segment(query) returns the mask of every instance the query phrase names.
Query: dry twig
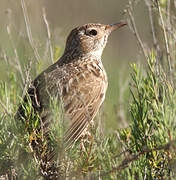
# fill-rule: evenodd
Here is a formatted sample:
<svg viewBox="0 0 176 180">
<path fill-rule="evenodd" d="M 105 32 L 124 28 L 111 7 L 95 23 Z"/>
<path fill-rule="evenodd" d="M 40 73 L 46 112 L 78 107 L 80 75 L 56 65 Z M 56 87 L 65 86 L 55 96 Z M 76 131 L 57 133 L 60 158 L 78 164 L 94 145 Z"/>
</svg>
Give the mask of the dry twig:
<svg viewBox="0 0 176 180">
<path fill-rule="evenodd" d="M 152 6 L 150 1 L 146 0 L 144 0 L 146 5 L 148 9 L 149 16 L 151 28 L 153 41 L 154 47 L 157 51 L 158 54 L 160 52 L 160 48 L 156 37 L 156 29 L 155 31 L 153 16 L 152 9 L 151 5 Z"/>
<path fill-rule="evenodd" d="M 30 76 L 30 72 L 32 65 L 32 60 L 31 62 L 30 60 L 29 65 L 26 69 L 26 78 L 23 91 L 22 96 L 23 97 L 24 97 L 28 88 L 29 84 L 30 80 L 31 82 Z"/>
<path fill-rule="evenodd" d="M 171 73 L 172 70 L 171 63 L 171 59 L 170 54 L 168 40 L 165 26 L 164 21 L 161 10 L 160 3 L 158 0 L 156 0 L 158 10 L 160 18 L 163 31 L 164 35 L 165 43 L 166 53 L 168 62 L 168 66 Z"/>
<path fill-rule="evenodd" d="M 126 9 L 128 13 L 131 26 L 131 28 L 130 28 L 137 39 L 138 42 L 142 50 L 143 54 L 147 61 L 148 57 L 146 50 L 142 41 L 138 32 L 134 18 L 133 13 L 132 15 L 133 10 L 132 8 L 132 4 L 131 0 L 129 0 L 129 3 L 127 9 Z"/>
<path fill-rule="evenodd" d="M 14 46 L 11 34 L 10 26 L 7 26 L 7 32 L 9 36 L 9 38 L 11 42 L 14 52 L 15 56 L 15 60 L 17 67 L 17 69 L 19 72 L 20 73 L 23 84 L 25 84 L 25 80 L 21 66 L 18 54 L 16 47 Z"/>
<path fill-rule="evenodd" d="M 27 11 L 24 0 L 21 0 L 21 4 L 23 12 L 25 23 L 28 37 L 30 44 L 34 52 L 34 54 L 38 62 L 39 62 L 40 58 L 38 51 L 34 43 L 31 30 L 29 23 L 29 19 L 28 16 Z"/>
<path fill-rule="evenodd" d="M 101 178 L 103 176 L 105 176 L 114 172 L 119 171 L 128 167 L 128 165 L 134 161 L 138 160 L 141 156 L 147 153 L 154 152 L 152 151 L 168 150 L 175 145 L 176 141 L 176 140 L 172 140 L 174 141 L 171 141 L 168 143 L 164 145 L 162 145 L 158 147 L 152 149 L 144 148 L 142 151 L 135 155 L 130 155 L 130 157 L 124 159 L 120 165 L 116 167 L 115 167 L 111 170 L 107 172 L 100 174 Z"/>
<path fill-rule="evenodd" d="M 46 18 L 46 13 L 44 7 L 43 9 L 43 18 L 46 26 L 48 38 L 48 41 L 50 50 L 51 62 L 54 63 L 53 49 L 51 43 L 51 35 L 50 31 L 49 24 Z"/>
<path fill-rule="evenodd" d="M 10 114 L 8 110 L 1 100 L 0 99 L 0 104 L 4 110 L 7 115 L 11 115 Z"/>
</svg>

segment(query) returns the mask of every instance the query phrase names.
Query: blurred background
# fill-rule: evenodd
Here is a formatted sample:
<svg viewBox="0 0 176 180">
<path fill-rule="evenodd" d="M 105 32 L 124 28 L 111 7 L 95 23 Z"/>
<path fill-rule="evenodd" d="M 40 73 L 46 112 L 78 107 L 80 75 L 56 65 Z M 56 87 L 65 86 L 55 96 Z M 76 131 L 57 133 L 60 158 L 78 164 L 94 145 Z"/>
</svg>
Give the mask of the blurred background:
<svg viewBox="0 0 176 180">
<path fill-rule="evenodd" d="M 59 57 L 62 53 L 64 49 L 66 38 L 70 31 L 77 26 L 88 23 L 96 23 L 109 24 L 118 22 L 122 20 L 128 21 L 124 10 L 128 4 L 128 0 L 91 0 L 87 1 L 77 0 L 72 1 L 54 0 L 24 0 L 26 7 L 29 22 L 28 26 L 30 27 L 35 46 L 39 54 L 40 60 L 37 71 L 34 70 L 35 63 L 32 64 L 31 71 L 31 79 L 33 79 L 44 69 L 51 64 L 51 59 L 49 50 L 47 28 L 43 16 L 44 8 L 46 14 L 46 18 L 49 24 L 49 29 L 51 33 L 51 42 L 53 53 Z M 127 26 L 113 32 L 105 49 L 102 57 L 104 65 L 108 75 L 109 81 L 109 86 L 105 102 L 102 113 L 101 113 L 106 126 L 107 132 L 117 128 L 126 127 L 128 123 L 129 84 L 130 64 L 137 61 L 141 64 L 144 59 L 140 53 L 140 49 L 134 36 Z M 17 74 L 19 86 L 21 90 L 18 95 L 21 96 L 23 88 L 22 79 L 20 75 L 18 62 L 19 62 L 23 73 L 25 74 L 25 70 L 30 61 L 35 62 L 36 58 L 29 42 L 21 1 L 19 0 L 0 0 L 0 64 L 0 80 L 9 81 L 9 77 L 12 72 Z M 147 8 L 142 0 L 141 3 L 139 2 L 134 12 L 137 27 L 144 41 L 150 44 L 151 38 L 151 34 L 147 12 Z M 7 62 L 11 64 L 10 68 Z"/>
</svg>

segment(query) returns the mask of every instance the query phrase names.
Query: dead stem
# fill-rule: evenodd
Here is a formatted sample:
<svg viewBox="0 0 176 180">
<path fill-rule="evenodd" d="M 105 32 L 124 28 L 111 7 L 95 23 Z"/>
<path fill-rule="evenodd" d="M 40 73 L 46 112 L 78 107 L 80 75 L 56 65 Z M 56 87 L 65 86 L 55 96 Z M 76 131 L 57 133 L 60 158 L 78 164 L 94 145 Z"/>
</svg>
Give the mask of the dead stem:
<svg viewBox="0 0 176 180">
<path fill-rule="evenodd" d="M 164 35 L 165 43 L 166 53 L 168 62 L 168 66 L 171 73 L 172 70 L 171 63 L 171 59 L 170 54 L 168 40 L 166 30 L 163 17 L 162 14 L 160 4 L 158 0 L 156 0 L 158 10 L 160 19 L 161 21 L 161 23 Z"/>
<path fill-rule="evenodd" d="M 133 9 L 132 8 L 132 3 L 130 0 L 129 3 L 127 10 L 129 17 L 129 19 L 131 24 L 131 28 L 130 28 L 137 39 L 138 42 L 142 50 L 143 54 L 147 61 L 148 57 L 146 50 L 142 41 L 138 32 L 134 18 L 133 14 L 132 13 Z"/>
<path fill-rule="evenodd" d="M 51 40 L 51 35 L 50 31 L 49 24 L 46 18 L 46 12 L 44 8 L 43 9 L 43 18 L 46 26 L 48 38 L 48 41 L 50 50 L 51 62 L 54 63 L 53 49 L 52 47 Z"/>
<path fill-rule="evenodd" d="M 41 59 L 39 55 L 38 51 L 34 43 L 31 30 L 28 16 L 27 11 L 24 0 L 21 0 L 21 4 L 23 12 L 25 23 L 28 37 L 30 44 L 34 52 L 34 54 L 37 60 L 38 63 L 40 59 Z"/>
</svg>

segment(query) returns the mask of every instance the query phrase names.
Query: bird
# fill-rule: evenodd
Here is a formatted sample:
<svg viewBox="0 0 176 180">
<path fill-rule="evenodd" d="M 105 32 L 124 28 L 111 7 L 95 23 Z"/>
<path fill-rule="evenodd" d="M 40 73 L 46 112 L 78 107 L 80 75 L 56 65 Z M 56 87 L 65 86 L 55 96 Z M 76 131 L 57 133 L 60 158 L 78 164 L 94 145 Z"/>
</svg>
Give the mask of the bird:
<svg viewBox="0 0 176 180">
<path fill-rule="evenodd" d="M 109 36 L 111 32 L 127 24 L 125 21 L 108 25 L 96 23 L 91 23 L 76 27 L 70 33 L 67 38 L 64 52 L 60 59 L 50 66 L 36 77 L 31 84 L 23 101 L 23 105 L 20 105 L 17 112 L 17 117 L 22 119 L 25 121 L 30 119 L 25 115 L 24 104 L 30 100 L 33 112 L 38 114 L 44 126 L 48 127 L 51 122 L 50 117 L 50 111 L 49 103 L 52 98 L 56 98 L 57 102 L 62 105 L 64 116 L 70 122 L 64 134 L 63 142 L 68 146 L 72 145 L 75 142 L 86 132 L 93 121 L 102 104 L 104 101 L 108 84 L 108 80 L 106 72 L 102 63 L 101 57 Z"/>
</svg>

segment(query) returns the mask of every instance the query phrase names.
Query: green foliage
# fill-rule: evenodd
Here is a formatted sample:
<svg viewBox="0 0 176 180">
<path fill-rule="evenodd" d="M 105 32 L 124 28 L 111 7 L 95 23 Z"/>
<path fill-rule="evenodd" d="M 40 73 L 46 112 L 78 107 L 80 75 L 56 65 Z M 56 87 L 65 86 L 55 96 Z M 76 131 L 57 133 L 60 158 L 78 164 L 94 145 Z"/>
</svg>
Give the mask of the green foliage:
<svg viewBox="0 0 176 180">
<path fill-rule="evenodd" d="M 38 171 L 37 169 L 38 165 L 37 165 L 32 157 L 32 154 L 30 149 L 28 145 L 29 136 L 28 135 L 25 131 L 25 127 L 23 123 L 21 122 L 16 122 L 13 116 L 16 110 L 16 106 L 15 106 L 17 99 L 16 90 L 18 89 L 16 85 L 16 80 L 15 75 L 11 74 L 9 76 L 10 85 L 4 82 L 0 82 L 0 95 L 1 99 L 4 104 L 0 109 L 1 114 L 0 117 L 0 178 L 4 175 L 8 176 L 9 179 L 15 178 L 17 173 L 19 179 L 29 179 L 37 177 Z"/>
<path fill-rule="evenodd" d="M 147 58 L 147 68 L 134 64 L 131 67 L 130 92 L 131 98 L 129 101 L 126 89 L 122 87 L 124 80 L 120 71 L 118 75 L 111 70 L 112 82 L 118 81 L 114 76 L 118 76 L 121 83 L 115 91 L 115 88 L 110 91 L 114 101 L 118 91 L 121 108 L 124 116 L 128 116 L 130 122 L 127 128 L 123 128 L 116 131 L 114 130 L 109 134 L 102 130 L 98 123 L 90 129 L 92 136 L 87 135 L 84 139 L 77 142 L 66 151 L 63 146 L 63 138 L 64 132 L 67 126 L 64 121 L 60 104 L 58 104 L 57 99 L 52 99 L 50 103 L 52 118 L 49 129 L 50 131 L 48 138 L 43 138 L 42 131 L 39 131 L 41 124 L 41 120 L 39 116 L 32 107 L 31 100 L 27 96 L 27 103 L 22 103 L 22 98 L 18 96 L 22 94 L 21 87 L 27 88 L 31 78 L 39 74 L 46 64 L 46 59 L 48 60 L 47 50 L 43 47 L 39 55 L 43 53 L 38 63 L 31 63 L 31 67 L 25 69 L 27 59 L 38 59 L 26 37 L 20 36 L 20 43 L 14 43 L 7 51 L 10 61 L 4 56 L 5 62 L 8 70 L 6 80 L 0 81 L 0 179 L 42 179 L 40 172 L 39 161 L 34 160 L 34 152 L 31 147 L 31 142 L 34 141 L 38 142 L 38 149 L 35 151 L 40 154 L 39 158 L 45 155 L 49 149 L 54 150 L 57 156 L 57 164 L 61 179 L 104 179 L 102 180 L 126 179 L 130 180 L 137 179 L 176 179 L 176 150 L 176 100 L 175 83 L 176 85 L 175 62 L 176 54 L 174 41 L 175 35 L 175 18 L 174 13 L 164 13 L 169 11 L 169 4 L 167 0 L 162 0 L 148 5 L 150 14 L 152 7 L 159 12 L 156 17 L 165 35 L 157 35 L 161 40 L 160 45 L 156 40 L 155 33 L 153 26 L 154 51 L 150 48 L 149 53 L 145 53 L 147 49 L 142 49 Z M 116 126 L 117 122 L 112 122 L 112 119 L 123 119 L 123 117 L 116 117 L 117 113 L 112 114 L 110 105 L 105 113 L 111 115 L 108 121 L 108 126 Z M 25 118 L 18 121 L 14 117 L 21 102 Z M 54 61 L 56 61 L 60 55 L 61 51 L 60 47 L 56 46 L 54 52 Z M 15 32 L 15 37 L 9 32 L 8 34 L 12 42 L 19 38 Z M 128 113 L 124 107 L 127 103 L 130 103 Z M 12 56 L 16 56 L 14 62 L 10 64 Z M 132 9 L 133 2 L 128 5 Z M 137 32 L 133 33 L 139 38 Z M 158 8 L 164 8 L 161 12 Z M 102 116 L 98 119 L 105 119 Z M 167 50 L 162 49 L 167 46 Z M 22 79 L 23 85 L 20 84 Z M 24 94 L 27 89 L 24 89 Z"/>
<path fill-rule="evenodd" d="M 164 71 L 161 66 L 156 63 L 155 54 L 148 60 L 148 69 L 136 65 L 132 65 L 131 81 L 130 86 L 132 98 L 129 109 L 131 116 L 131 122 L 129 127 L 105 136 L 98 126 L 92 127 L 92 131 L 93 137 L 86 136 L 83 142 L 79 141 L 66 151 L 63 150 L 62 141 L 64 130 L 64 123 L 62 119 L 61 107 L 54 98 L 51 103 L 53 118 L 53 122 L 50 127 L 50 141 L 47 145 L 45 139 L 40 146 L 44 154 L 49 145 L 54 149 L 58 156 L 58 164 L 60 171 L 60 175 L 63 179 L 67 177 L 74 177 L 78 179 L 89 177 L 95 179 L 101 178 L 104 179 L 143 179 L 144 176 L 148 179 L 164 179 L 175 177 L 175 153 L 174 148 L 176 135 L 175 133 L 176 125 L 175 121 L 176 113 L 176 101 L 175 103 L 176 94 L 174 89 L 173 76 L 167 75 Z M 0 137 L 0 175 L 8 174 L 9 178 L 16 177 L 20 179 L 40 179 L 39 166 L 33 157 L 33 153 L 30 147 L 31 140 L 37 139 L 41 139 L 41 134 L 36 132 L 40 125 L 40 119 L 37 114 L 33 111 L 30 100 L 23 106 L 26 117 L 30 117 L 25 121 L 15 121 L 14 116 L 18 99 L 16 93 L 20 90 L 17 86 L 15 75 L 12 73 L 9 77 L 10 84 L 0 82 L 0 95 L 3 105 L 1 106 Z"/>
<path fill-rule="evenodd" d="M 131 88 L 131 94 L 133 99 L 130 105 L 131 119 L 131 124 L 129 129 L 120 131 L 121 139 L 125 144 L 126 148 L 130 150 L 130 153 L 135 154 L 145 152 L 142 157 L 132 163 L 135 168 L 131 169 L 132 174 L 136 174 L 137 177 L 144 177 L 144 176 L 148 179 L 161 179 L 174 176 L 174 171 L 170 167 L 170 163 L 171 159 L 175 161 L 176 154 L 166 147 L 159 150 L 155 150 L 155 148 L 160 147 L 176 139 L 176 118 L 176 104 L 175 100 L 176 96 L 176 93 L 172 84 L 163 70 L 162 67 L 156 64 L 156 60 L 154 55 L 152 55 L 148 62 L 148 70 L 143 73 L 137 65 L 132 65 L 132 71 L 131 75 L 132 79 Z"/>
</svg>

